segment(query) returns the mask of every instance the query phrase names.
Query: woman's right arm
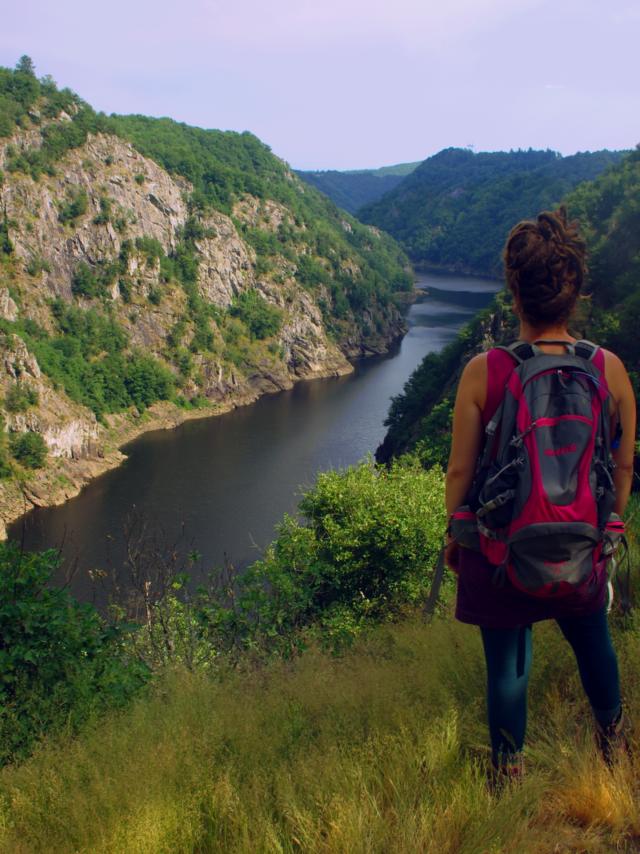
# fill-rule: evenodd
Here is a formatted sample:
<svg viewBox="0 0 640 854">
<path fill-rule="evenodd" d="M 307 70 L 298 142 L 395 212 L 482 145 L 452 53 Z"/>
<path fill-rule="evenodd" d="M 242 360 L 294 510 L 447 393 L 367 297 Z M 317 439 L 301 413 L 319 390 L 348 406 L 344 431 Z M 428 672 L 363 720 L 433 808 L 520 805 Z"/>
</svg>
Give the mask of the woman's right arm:
<svg viewBox="0 0 640 854">
<path fill-rule="evenodd" d="M 616 492 L 615 512 L 622 516 L 626 506 L 631 490 L 634 468 L 634 454 L 636 438 L 636 402 L 632 386 L 627 372 L 621 360 L 613 353 L 605 350 L 607 380 L 617 411 L 614 415 L 614 420 L 621 430 L 619 445 L 612 452 L 616 466 L 613 476 Z"/>
</svg>

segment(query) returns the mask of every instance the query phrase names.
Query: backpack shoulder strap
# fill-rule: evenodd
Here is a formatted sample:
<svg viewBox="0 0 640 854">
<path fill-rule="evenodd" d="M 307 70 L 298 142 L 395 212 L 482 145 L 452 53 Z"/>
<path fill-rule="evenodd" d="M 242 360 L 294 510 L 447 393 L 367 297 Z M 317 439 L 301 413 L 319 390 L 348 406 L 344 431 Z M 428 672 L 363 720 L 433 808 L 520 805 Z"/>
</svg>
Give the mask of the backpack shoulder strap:
<svg viewBox="0 0 640 854">
<path fill-rule="evenodd" d="M 599 346 L 585 339 L 581 339 L 575 343 L 574 347 L 575 351 L 575 355 L 585 359 L 592 362 L 600 348 Z"/>
<path fill-rule="evenodd" d="M 541 349 L 534 344 L 519 340 L 507 346 L 503 345 L 497 345 L 494 349 L 505 351 L 515 360 L 517 366 L 529 359 L 541 354 Z"/>
</svg>

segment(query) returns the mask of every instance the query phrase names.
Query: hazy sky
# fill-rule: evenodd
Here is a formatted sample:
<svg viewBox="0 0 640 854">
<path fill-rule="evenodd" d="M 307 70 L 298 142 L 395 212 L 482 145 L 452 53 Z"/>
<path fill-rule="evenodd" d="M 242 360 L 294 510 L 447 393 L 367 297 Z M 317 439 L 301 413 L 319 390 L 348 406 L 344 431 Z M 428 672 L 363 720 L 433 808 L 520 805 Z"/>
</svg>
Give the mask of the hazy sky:
<svg viewBox="0 0 640 854">
<path fill-rule="evenodd" d="M 476 151 L 525 147 L 552 148 L 565 153 L 602 148 L 630 148 L 640 141 L 640 3 L 636 0 L 325 0 L 168 0 L 112 0 L 108 3 L 74 0 L 4 0 L 0 22 L 0 64 L 13 66 L 23 52 L 33 57 L 38 75 L 50 73 L 61 86 L 70 86 L 100 111 L 162 115 L 206 127 L 252 131 L 297 168 L 360 168 L 420 159 L 448 146 L 474 146 Z"/>
</svg>

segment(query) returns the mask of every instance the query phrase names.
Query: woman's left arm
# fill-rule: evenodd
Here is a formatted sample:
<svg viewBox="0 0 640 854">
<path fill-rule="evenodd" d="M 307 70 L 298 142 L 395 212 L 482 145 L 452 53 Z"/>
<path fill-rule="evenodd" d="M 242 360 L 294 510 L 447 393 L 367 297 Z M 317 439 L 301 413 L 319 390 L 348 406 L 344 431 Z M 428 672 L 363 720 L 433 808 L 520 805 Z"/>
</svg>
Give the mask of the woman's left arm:
<svg viewBox="0 0 640 854">
<path fill-rule="evenodd" d="M 482 419 L 482 411 L 485 403 L 487 384 L 487 356 L 483 353 L 473 358 L 466 366 L 460 379 L 454 408 L 451 450 L 447 469 L 445 499 L 448 518 L 463 502 L 471 486 L 478 456 L 481 448 L 483 432 Z M 447 561 L 452 568 L 456 570 L 457 558 L 455 543 L 450 541 L 447 548 Z"/>
<path fill-rule="evenodd" d="M 448 517 L 462 503 L 471 485 L 482 441 L 483 430 L 482 423 L 482 411 L 486 395 L 487 375 L 487 354 L 481 354 L 470 361 L 465 368 L 461 377 L 454 407 L 452 441 L 446 476 L 446 505 Z"/>
</svg>

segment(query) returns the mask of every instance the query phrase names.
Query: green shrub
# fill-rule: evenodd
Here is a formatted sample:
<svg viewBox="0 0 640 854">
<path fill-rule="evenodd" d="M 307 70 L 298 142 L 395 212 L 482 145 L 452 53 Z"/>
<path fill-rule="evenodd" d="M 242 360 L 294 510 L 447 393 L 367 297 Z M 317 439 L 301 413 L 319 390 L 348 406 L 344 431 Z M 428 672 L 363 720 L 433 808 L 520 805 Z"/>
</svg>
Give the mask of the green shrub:
<svg viewBox="0 0 640 854">
<path fill-rule="evenodd" d="M 6 216 L 6 211 L 0 223 L 0 255 L 11 255 L 14 249 L 13 244 L 9 236 L 7 215 Z"/>
<path fill-rule="evenodd" d="M 126 657 L 122 650 L 122 630 L 107 625 L 91 605 L 79 605 L 66 591 L 49 585 L 60 564 L 60 555 L 54 550 L 38 553 L 23 553 L 15 542 L 0 543 L 0 732 L 0 764 L 25 755 L 37 740 L 50 730 L 63 727 L 74 729 L 91 715 L 109 706 L 122 705 L 146 680 L 146 668 Z"/>
<path fill-rule="evenodd" d="M 256 339 L 262 339 L 276 335 L 281 326 L 283 315 L 282 311 L 278 308 L 269 304 L 256 290 L 243 292 L 235 297 L 230 310 L 231 316 L 239 318 L 245 325 L 249 331 L 251 338 Z"/>
<path fill-rule="evenodd" d="M 145 354 L 135 353 L 127 361 L 124 373 L 124 386 L 130 400 L 141 411 L 158 400 L 167 400 L 171 396 L 174 386 L 174 378 L 170 371 L 154 358 Z"/>
<path fill-rule="evenodd" d="M 128 280 L 124 278 L 120 278 L 118 282 L 118 286 L 121 297 L 124 303 L 130 303 L 132 294 L 131 291 L 131 286 Z"/>
<path fill-rule="evenodd" d="M 8 411 L 13 413 L 26 411 L 29 407 L 37 404 L 39 399 L 37 390 L 22 382 L 15 382 L 9 389 L 5 397 L 5 406 Z"/>
<path fill-rule="evenodd" d="M 39 276 L 43 272 L 50 272 L 51 268 L 49 263 L 39 255 L 34 255 L 29 261 L 26 267 L 27 274 L 33 277 Z"/>
<path fill-rule="evenodd" d="M 157 239 L 146 236 L 136 238 L 135 243 L 135 247 L 140 253 L 144 255 L 148 264 L 154 264 L 156 260 L 161 259 L 165 256 L 164 250 L 161 244 Z"/>
<path fill-rule="evenodd" d="M 31 431 L 20 433 L 15 433 L 10 436 L 9 443 L 10 449 L 14 458 L 25 467 L 31 469 L 35 469 L 42 468 L 46 462 L 47 450 L 46 444 L 41 434 Z"/>
<path fill-rule="evenodd" d="M 77 218 L 86 213 L 88 202 L 88 196 L 83 187 L 70 192 L 66 201 L 60 204 L 58 217 L 60 222 L 73 224 Z"/>
<path fill-rule="evenodd" d="M 93 224 L 98 225 L 104 225 L 109 223 L 111 214 L 111 202 L 109 198 L 104 196 L 100 198 L 100 210 L 93 220 Z"/>
<path fill-rule="evenodd" d="M 351 641 L 368 624 L 393 617 L 407 607 L 421 602 L 428 594 L 441 544 L 445 523 L 443 474 L 437 466 L 426 472 L 415 458 L 406 457 L 385 470 L 368 461 L 343 471 L 332 471 L 319 474 L 315 486 L 304 495 L 298 507 L 304 522 L 286 515 L 264 557 L 247 569 L 237 582 L 238 589 L 232 608 L 214 603 L 203 605 L 214 645 L 221 650 L 234 644 L 288 653 L 306 643 L 309 636 L 335 649 Z"/>
<path fill-rule="evenodd" d="M 73 295 L 91 298 L 103 296 L 115 280 L 121 268 L 120 262 L 100 262 L 93 268 L 82 260 L 75 269 L 72 279 L 71 287 Z"/>
</svg>

